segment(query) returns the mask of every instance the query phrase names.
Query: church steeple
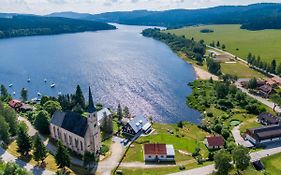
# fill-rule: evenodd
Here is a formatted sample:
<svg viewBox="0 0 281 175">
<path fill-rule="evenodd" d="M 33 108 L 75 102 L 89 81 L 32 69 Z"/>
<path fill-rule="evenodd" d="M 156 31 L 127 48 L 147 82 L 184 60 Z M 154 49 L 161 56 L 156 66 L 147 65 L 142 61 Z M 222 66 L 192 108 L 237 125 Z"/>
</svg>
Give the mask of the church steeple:
<svg viewBox="0 0 281 175">
<path fill-rule="evenodd" d="M 93 100 L 91 89 L 89 86 L 89 99 L 88 104 L 89 102 L 88 109 L 89 114 L 90 113 L 94 113 L 96 110 Z"/>
</svg>

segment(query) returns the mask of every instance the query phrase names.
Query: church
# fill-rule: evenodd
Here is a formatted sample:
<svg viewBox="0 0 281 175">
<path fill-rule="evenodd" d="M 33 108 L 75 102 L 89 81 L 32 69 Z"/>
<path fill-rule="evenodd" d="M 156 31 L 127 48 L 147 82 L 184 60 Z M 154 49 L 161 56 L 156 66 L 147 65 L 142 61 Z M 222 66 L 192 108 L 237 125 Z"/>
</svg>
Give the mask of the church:
<svg viewBox="0 0 281 175">
<path fill-rule="evenodd" d="M 66 147 L 75 152 L 82 155 L 86 152 L 94 153 L 97 155 L 99 154 L 101 146 L 101 136 L 100 127 L 98 123 L 97 112 L 94 104 L 90 87 L 89 88 L 89 96 L 88 117 L 85 117 L 77 113 L 72 112 L 68 112 L 56 111 L 53 115 L 50 124 L 50 132 L 53 139 L 61 141 Z"/>
</svg>

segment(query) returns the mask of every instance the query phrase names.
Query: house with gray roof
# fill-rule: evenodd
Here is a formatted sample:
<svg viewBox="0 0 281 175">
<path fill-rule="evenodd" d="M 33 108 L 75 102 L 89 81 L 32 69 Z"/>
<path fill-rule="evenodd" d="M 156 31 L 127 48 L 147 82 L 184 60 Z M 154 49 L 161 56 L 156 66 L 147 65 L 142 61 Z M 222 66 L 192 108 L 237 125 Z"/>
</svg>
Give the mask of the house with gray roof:
<svg viewBox="0 0 281 175">
<path fill-rule="evenodd" d="M 141 115 L 137 116 L 136 116 L 127 123 L 122 129 L 123 133 L 134 136 L 135 135 L 141 132 L 145 133 L 146 134 L 150 132 L 151 130 L 151 124 L 145 116 Z"/>
<path fill-rule="evenodd" d="M 50 129 L 51 137 L 56 140 L 61 141 L 66 147 L 75 152 L 82 155 L 86 152 L 95 153 L 97 156 L 100 152 L 101 144 L 101 138 L 100 127 L 98 123 L 98 118 L 96 109 L 94 105 L 90 87 L 89 89 L 89 98 L 88 117 L 86 117 L 74 112 L 68 112 L 56 111 L 53 115 L 50 124 Z"/>
</svg>

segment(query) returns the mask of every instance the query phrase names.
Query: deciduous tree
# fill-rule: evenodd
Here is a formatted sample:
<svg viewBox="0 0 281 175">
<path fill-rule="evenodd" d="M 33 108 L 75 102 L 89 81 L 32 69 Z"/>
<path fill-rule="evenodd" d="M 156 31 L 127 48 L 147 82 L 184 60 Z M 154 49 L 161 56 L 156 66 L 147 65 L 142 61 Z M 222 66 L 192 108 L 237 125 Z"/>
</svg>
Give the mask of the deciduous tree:
<svg viewBox="0 0 281 175">
<path fill-rule="evenodd" d="M 215 167 L 217 171 L 217 174 L 220 175 L 227 175 L 231 167 L 231 163 L 230 163 L 232 159 L 231 160 L 231 155 L 225 150 L 221 150 L 217 152 L 214 157 Z"/>
</svg>

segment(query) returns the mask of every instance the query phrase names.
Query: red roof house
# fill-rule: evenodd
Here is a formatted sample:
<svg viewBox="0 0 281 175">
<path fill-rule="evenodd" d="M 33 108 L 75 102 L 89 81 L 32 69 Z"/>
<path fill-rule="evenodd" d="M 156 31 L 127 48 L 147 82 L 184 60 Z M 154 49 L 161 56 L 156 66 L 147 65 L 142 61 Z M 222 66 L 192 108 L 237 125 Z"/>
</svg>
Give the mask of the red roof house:
<svg viewBox="0 0 281 175">
<path fill-rule="evenodd" d="M 209 136 L 211 137 L 207 137 L 205 140 L 205 145 L 210 149 L 220 149 L 224 147 L 224 138 L 221 136 Z"/>
<path fill-rule="evenodd" d="M 175 153 L 173 145 L 159 144 L 154 143 L 152 144 L 144 144 L 144 160 L 147 161 L 154 161 L 158 162 L 163 161 L 174 161 L 175 157 Z"/>
<path fill-rule="evenodd" d="M 22 106 L 22 102 L 18 100 L 12 99 L 14 100 L 12 100 L 8 102 L 9 106 L 15 109 L 18 108 Z"/>
</svg>

